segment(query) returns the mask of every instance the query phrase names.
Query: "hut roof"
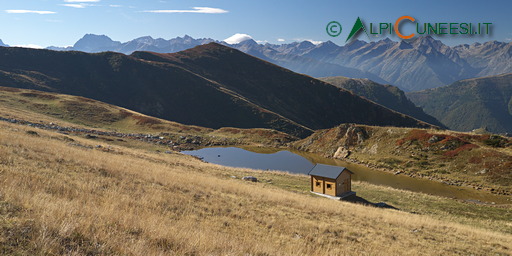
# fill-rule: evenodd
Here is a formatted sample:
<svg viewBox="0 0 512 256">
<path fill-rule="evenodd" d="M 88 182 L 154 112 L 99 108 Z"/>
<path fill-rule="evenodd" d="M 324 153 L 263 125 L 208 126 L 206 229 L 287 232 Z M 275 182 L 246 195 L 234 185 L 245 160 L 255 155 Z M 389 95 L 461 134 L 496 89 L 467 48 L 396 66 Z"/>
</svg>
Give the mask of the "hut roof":
<svg viewBox="0 0 512 256">
<path fill-rule="evenodd" d="M 310 171 L 308 174 L 310 175 L 323 177 L 333 179 L 337 179 L 341 174 L 343 171 L 347 171 L 351 173 L 348 169 L 344 167 L 327 165 L 321 164 L 316 164 Z"/>
</svg>

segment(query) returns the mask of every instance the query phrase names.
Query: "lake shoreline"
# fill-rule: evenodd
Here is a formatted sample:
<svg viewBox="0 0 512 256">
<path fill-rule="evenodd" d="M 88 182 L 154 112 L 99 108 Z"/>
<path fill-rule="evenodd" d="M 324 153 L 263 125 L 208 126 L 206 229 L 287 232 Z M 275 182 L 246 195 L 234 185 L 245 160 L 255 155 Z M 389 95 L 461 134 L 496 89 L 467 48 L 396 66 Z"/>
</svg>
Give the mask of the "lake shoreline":
<svg viewBox="0 0 512 256">
<path fill-rule="evenodd" d="M 392 171 L 381 168 L 374 168 L 365 164 L 352 159 L 339 160 L 331 158 L 327 158 L 315 153 L 305 152 L 294 149 L 286 148 L 278 148 L 256 147 L 232 146 L 234 147 L 210 147 L 192 151 L 182 151 L 183 154 L 195 156 L 202 161 L 226 166 L 235 167 L 247 168 L 259 170 L 275 170 L 279 171 L 279 168 L 257 168 L 240 165 L 228 165 L 218 162 L 226 159 L 215 159 L 212 161 L 203 155 L 191 153 L 202 150 L 221 149 L 227 150 L 235 148 L 258 154 L 256 151 L 263 151 L 265 155 L 270 155 L 282 152 L 288 152 L 303 157 L 311 162 L 311 166 L 321 162 L 325 164 L 336 165 L 340 166 L 340 164 L 349 165 L 357 170 L 356 173 L 359 173 L 358 177 L 371 184 L 379 185 L 433 195 L 476 203 L 490 204 L 510 204 L 511 202 L 509 197 L 502 195 L 494 194 L 484 190 L 473 189 L 472 187 L 458 186 L 453 185 L 430 178 L 413 176 L 404 172 L 400 173 L 405 175 L 397 175 Z M 220 155 L 227 156 L 225 151 L 221 154 L 213 153 L 218 155 L 218 158 L 224 158 Z M 283 170 L 293 173 L 297 173 L 297 171 L 291 170 Z M 361 177 L 362 172 L 365 172 L 367 177 Z M 374 179 L 384 179 L 384 182 Z M 308 174 L 302 170 L 301 174 Z"/>
</svg>

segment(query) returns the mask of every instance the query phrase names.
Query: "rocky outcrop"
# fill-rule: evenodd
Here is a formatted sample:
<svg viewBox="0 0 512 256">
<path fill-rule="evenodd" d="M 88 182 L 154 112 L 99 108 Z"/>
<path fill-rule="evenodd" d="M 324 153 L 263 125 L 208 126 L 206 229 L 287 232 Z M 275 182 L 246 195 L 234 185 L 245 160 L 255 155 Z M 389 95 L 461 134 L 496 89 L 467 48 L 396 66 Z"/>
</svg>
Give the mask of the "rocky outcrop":
<svg viewBox="0 0 512 256">
<path fill-rule="evenodd" d="M 341 159 L 348 158 L 351 152 L 347 149 L 344 147 L 339 147 L 338 149 L 333 156 L 333 158 L 337 159 Z"/>
<path fill-rule="evenodd" d="M 343 124 L 331 129 L 319 131 L 314 134 L 305 140 L 300 141 L 294 144 L 296 148 L 303 151 L 320 152 L 325 153 L 325 156 L 340 159 L 349 157 L 351 153 L 351 149 L 361 148 L 365 141 L 371 137 L 372 128 L 368 126 L 353 124 Z M 316 148 L 321 146 L 322 150 Z"/>
</svg>

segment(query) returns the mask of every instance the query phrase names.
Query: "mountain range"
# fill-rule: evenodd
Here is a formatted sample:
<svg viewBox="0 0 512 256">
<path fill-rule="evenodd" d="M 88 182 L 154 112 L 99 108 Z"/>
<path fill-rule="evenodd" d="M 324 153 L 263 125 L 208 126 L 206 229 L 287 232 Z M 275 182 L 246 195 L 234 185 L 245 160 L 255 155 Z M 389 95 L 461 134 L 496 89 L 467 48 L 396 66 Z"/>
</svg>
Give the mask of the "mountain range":
<svg viewBox="0 0 512 256">
<path fill-rule="evenodd" d="M 490 83 L 479 83 L 479 89 L 462 93 L 467 87 L 465 86 L 469 80 L 451 83 L 447 88 L 443 87 L 439 90 L 428 90 L 417 93 L 407 93 L 407 97 L 400 88 L 390 85 L 383 79 L 355 68 L 348 68 L 342 65 L 363 66 L 372 73 L 378 69 L 385 73 L 394 74 L 390 80 L 416 81 L 415 90 L 419 90 L 426 81 L 430 84 L 442 84 L 462 76 L 471 77 L 506 72 L 512 69 L 511 52 L 512 44 L 493 41 L 481 44 L 463 45 L 449 47 L 430 37 L 422 37 L 411 41 L 394 42 L 388 39 L 369 43 L 361 41 L 354 41 L 344 46 L 338 46 L 331 42 L 327 42 L 316 45 L 308 41 L 279 45 L 259 44 L 253 40 L 247 40 L 231 46 L 222 41 L 217 43 L 234 48 L 263 60 L 303 73 L 318 77 L 330 83 L 388 108 L 438 126 L 463 131 L 486 127 L 489 131 L 499 133 L 510 133 L 508 116 L 501 112 L 508 110 L 508 86 L 502 82 L 499 93 L 504 95 L 503 100 L 488 94 L 497 88 L 486 89 L 485 85 Z M 146 50 L 154 52 L 174 52 L 214 42 L 214 39 L 195 39 L 189 36 L 175 38 L 168 40 L 144 37 L 124 43 L 113 41 L 109 37 L 88 34 L 72 47 L 51 49 L 58 50 L 92 52 L 112 51 L 130 53 L 140 50 Z M 483 107 L 474 111 L 474 104 L 489 97 L 499 102 L 504 101 L 503 106 L 488 107 L 490 103 L 482 103 Z M 355 77 L 371 77 L 372 81 L 365 78 L 350 79 L 337 76 L 330 78 L 322 78 L 323 75 L 331 76 L 340 72 Z M 214 128 L 216 125 L 203 123 L 198 124 Z M 315 126 L 305 126 L 309 129 L 301 130 L 301 134 Z M 463 103 L 457 98 L 459 94 L 463 95 Z M 418 105 L 426 110 L 418 109 L 414 104 Z M 432 82 L 439 79 L 446 82 Z M 502 76 L 499 81 L 507 81 Z M 343 65 L 333 64 L 341 61 Z M 205 68 L 202 72 L 209 73 Z M 412 98 L 412 104 L 407 98 Z M 448 75 L 442 76 L 443 72 Z"/>
<path fill-rule="evenodd" d="M 448 86 L 417 92 L 408 93 L 407 95 L 414 103 L 423 108 L 425 112 L 433 116 L 452 129 L 462 131 L 468 131 L 480 128 L 486 128 L 486 130 L 497 133 L 512 133 L 512 73 L 501 75 L 463 80 L 454 83 Z"/>
<path fill-rule="evenodd" d="M 47 48 L 51 50 L 66 51 L 81 51 L 91 53 L 97 53 L 107 51 L 120 52 L 118 53 L 130 54 L 136 51 L 148 51 L 164 53 L 172 53 L 192 48 L 196 46 L 216 41 L 212 39 L 195 39 L 187 35 L 183 37 L 178 37 L 173 39 L 167 40 L 161 38 L 155 39 L 149 36 L 142 37 L 123 43 L 113 40 L 107 36 L 103 35 L 86 34 L 85 36 L 76 42 L 73 46 L 67 47 L 57 47 L 51 46 Z"/>
<path fill-rule="evenodd" d="M 148 51 L 160 53 L 172 53 L 192 48 L 201 45 L 214 42 L 240 50 L 246 53 L 299 73 L 310 75 L 315 77 L 328 76 L 333 76 L 342 74 L 350 77 L 363 78 L 369 78 L 375 81 L 384 83 L 385 81 L 369 72 L 365 72 L 355 68 L 351 68 L 332 63 L 326 63 L 310 58 L 304 57 L 275 49 L 270 44 L 262 45 L 251 39 L 240 43 L 231 45 L 222 41 L 217 41 L 209 38 L 195 39 L 187 35 L 167 40 L 161 38 L 155 39 L 148 36 L 139 38 L 123 43 L 115 41 L 104 35 L 87 34 L 79 40 L 71 47 L 47 47 L 51 50 L 66 51 L 80 51 L 92 53 L 111 51 L 127 54 L 131 54 L 136 51 Z M 301 42 L 305 47 L 302 49 L 308 49 L 310 45 L 314 45 L 308 41 Z"/>
<path fill-rule="evenodd" d="M 123 43 L 115 41 L 104 35 L 87 34 L 71 47 L 48 47 L 53 50 L 72 50 L 88 52 L 96 52 L 111 51 L 130 54 L 136 51 L 149 51 L 161 53 L 172 53 L 192 48 L 196 46 L 212 42 L 223 44 L 296 72 L 306 74 L 314 77 L 341 76 L 353 78 L 366 78 L 382 84 L 393 84 L 405 91 L 418 91 L 447 85 L 459 80 L 463 79 L 502 74 L 512 72 L 512 43 L 506 43 L 494 41 L 469 45 L 448 46 L 430 36 L 420 37 L 407 41 L 396 42 L 386 38 L 379 41 L 366 42 L 355 40 L 343 46 L 339 46 L 330 41 L 317 44 L 306 41 L 278 45 L 266 43 L 260 44 L 251 39 L 233 45 L 207 38 L 197 39 L 187 36 L 166 40 L 160 38 L 156 39 L 146 36 Z"/>
<path fill-rule="evenodd" d="M 270 47 L 285 53 L 293 54 L 312 59 L 324 63 L 329 63 L 356 69 L 376 75 L 388 83 L 395 85 L 406 91 L 416 91 L 443 86 L 462 79 L 502 74 L 512 72 L 512 43 L 503 43 L 495 41 L 450 47 L 429 36 L 425 36 L 406 41 L 395 42 L 389 39 L 369 43 L 362 41 L 355 40 L 344 46 L 339 46 L 330 41 L 315 45 L 311 44 L 295 43 L 284 45 L 270 45 Z M 365 77 L 380 83 L 383 82 L 369 77 Z"/>
<path fill-rule="evenodd" d="M 348 91 L 305 75 L 298 74 L 260 59 L 253 57 L 235 49 L 215 43 L 210 43 L 175 53 L 135 52 L 129 56 L 120 53 L 106 52 L 92 54 L 75 51 L 57 51 L 34 49 L 0 47 L 0 86 L 42 90 L 82 96 L 127 108 L 149 115 L 181 123 L 213 128 L 228 127 L 251 128 L 271 128 L 301 137 L 308 135 L 314 130 L 333 127 L 341 123 L 353 123 L 407 127 L 433 127 L 426 123 L 389 109 L 355 95 Z"/>
</svg>

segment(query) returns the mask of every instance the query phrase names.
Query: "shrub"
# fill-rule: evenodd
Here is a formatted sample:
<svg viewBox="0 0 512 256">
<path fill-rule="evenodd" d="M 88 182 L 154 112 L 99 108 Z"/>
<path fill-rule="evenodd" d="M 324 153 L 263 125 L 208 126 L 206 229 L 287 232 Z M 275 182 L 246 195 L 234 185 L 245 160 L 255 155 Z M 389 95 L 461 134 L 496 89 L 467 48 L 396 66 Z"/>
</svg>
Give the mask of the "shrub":
<svg viewBox="0 0 512 256">
<path fill-rule="evenodd" d="M 507 145 L 508 141 L 508 140 L 500 136 L 496 135 L 493 135 L 488 138 L 489 139 L 484 140 L 484 144 L 485 144 L 492 147 L 504 147 Z"/>
<path fill-rule="evenodd" d="M 459 147 L 454 150 L 448 151 L 444 153 L 444 156 L 453 157 L 457 156 L 460 152 L 473 149 L 475 148 L 479 148 L 480 147 L 474 144 L 466 144 Z"/>
</svg>

